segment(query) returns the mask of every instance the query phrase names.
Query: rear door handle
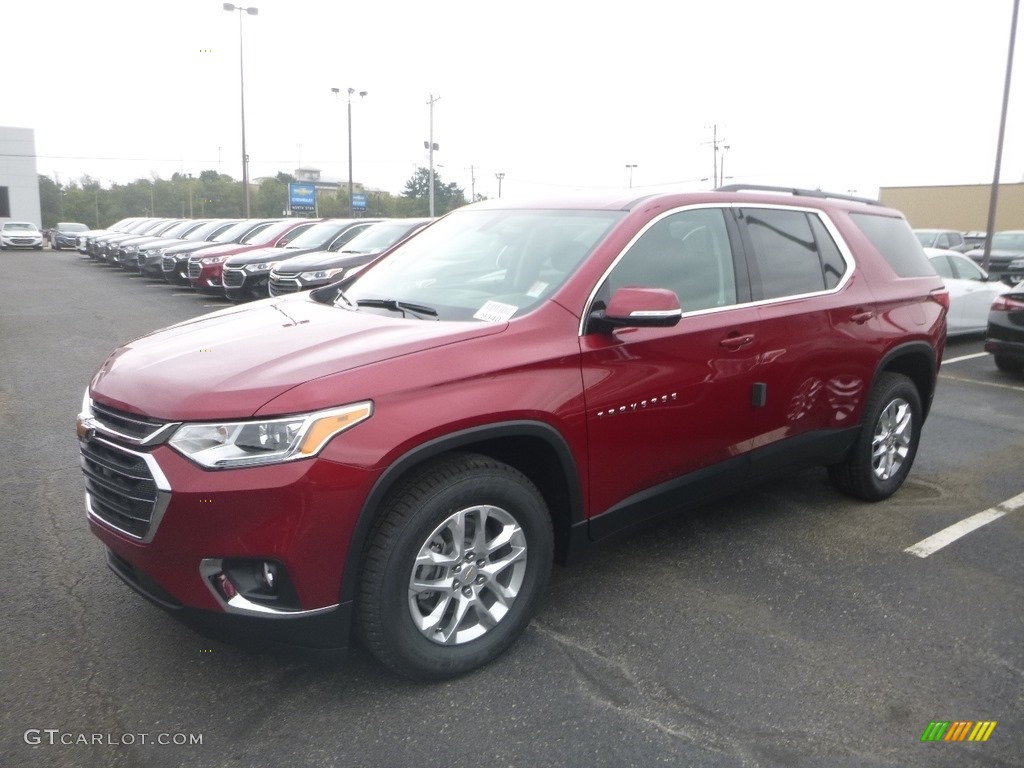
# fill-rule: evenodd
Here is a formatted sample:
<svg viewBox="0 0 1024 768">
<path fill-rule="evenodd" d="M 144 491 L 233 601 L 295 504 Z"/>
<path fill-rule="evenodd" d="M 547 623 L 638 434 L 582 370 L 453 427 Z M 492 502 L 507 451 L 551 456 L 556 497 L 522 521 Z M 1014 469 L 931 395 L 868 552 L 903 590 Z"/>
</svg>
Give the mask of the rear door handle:
<svg viewBox="0 0 1024 768">
<path fill-rule="evenodd" d="M 737 350 L 752 343 L 755 338 L 753 334 L 740 335 L 730 336 L 720 341 L 720 346 L 732 350 Z"/>
<path fill-rule="evenodd" d="M 871 311 L 861 311 L 857 312 L 851 316 L 851 320 L 855 323 L 862 324 L 866 322 L 871 319 L 875 314 Z"/>
</svg>

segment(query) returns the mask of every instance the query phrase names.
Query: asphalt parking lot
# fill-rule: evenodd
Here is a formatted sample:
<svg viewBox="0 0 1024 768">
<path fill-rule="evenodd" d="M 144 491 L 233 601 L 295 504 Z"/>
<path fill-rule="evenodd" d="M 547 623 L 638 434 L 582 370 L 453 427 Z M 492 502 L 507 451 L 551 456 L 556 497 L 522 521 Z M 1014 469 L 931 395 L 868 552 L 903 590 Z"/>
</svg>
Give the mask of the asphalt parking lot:
<svg viewBox="0 0 1024 768">
<path fill-rule="evenodd" d="M 875 505 L 852 501 L 833 490 L 823 469 L 807 471 L 689 513 L 609 545 L 581 564 L 556 570 L 544 607 L 521 641 L 494 664 L 456 681 L 426 686 L 394 677 L 359 649 L 334 666 L 286 659 L 210 640 L 181 625 L 135 595 L 105 568 L 102 547 L 86 527 L 73 421 L 89 378 L 113 346 L 146 332 L 226 305 L 83 260 L 74 251 L 0 253 L 0 447 L 0 555 L 4 617 L 0 624 L 1 766 L 470 766 L 1019 766 L 1024 752 L 1024 561 L 1020 556 L 1024 542 L 1024 378 L 998 373 L 978 338 L 951 341 L 915 468 L 895 498 Z M 986 742 L 921 740 L 933 721 L 997 722 Z M 950 527 L 986 511 L 991 521 L 940 548 L 920 544 Z"/>
</svg>

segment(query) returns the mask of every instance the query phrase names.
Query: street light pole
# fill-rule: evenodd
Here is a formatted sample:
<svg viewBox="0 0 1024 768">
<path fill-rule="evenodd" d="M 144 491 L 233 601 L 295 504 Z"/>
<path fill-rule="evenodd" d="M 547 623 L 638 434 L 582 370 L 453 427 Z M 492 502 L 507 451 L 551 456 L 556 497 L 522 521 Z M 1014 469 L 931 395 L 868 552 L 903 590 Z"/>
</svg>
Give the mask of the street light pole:
<svg viewBox="0 0 1024 768">
<path fill-rule="evenodd" d="M 629 171 L 629 188 L 631 189 L 633 185 L 633 170 L 637 167 L 637 164 L 626 164 L 625 166 Z"/>
<path fill-rule="evenodd" d="M 235 10 L 239 11 L 239 35 L 240 69 L 241 117 L 242 168 L 245 206 L 245 218 L 250 218 L 250 196 L 248 166 L 248 156 L 246 146 L 244 93 L 244 62 L 242 12 L 252 15 L 258 15 L 258 8 L 237 6 L 231 3 L 223 3 L 223 9 L 230 12 Z"/>
<path fill-rule="evenodd" d="M 350 218 L 354 218 L 354 192 L 353 169 L 352 119 L 352 95 L 356 92 L 354 88 L 349 87 L 347 90 L 348 97 L 347 104 L 347 132 L 348 154 L 348 187 L 350 206 Z M 340 94 L 340 88 L 332 88 L 331 90 L 336 96 Z M 360 98 L 364 98 L 368 93 L 368 91 L 359 91 Z"/>
<path fill-rule="evenodd" d="M 501 197 L 502 181 L 506 174 L 504 172 L 500 172 L 495 174 L 498 181 L 498 194 L 499 200 Z"/>
</svg>

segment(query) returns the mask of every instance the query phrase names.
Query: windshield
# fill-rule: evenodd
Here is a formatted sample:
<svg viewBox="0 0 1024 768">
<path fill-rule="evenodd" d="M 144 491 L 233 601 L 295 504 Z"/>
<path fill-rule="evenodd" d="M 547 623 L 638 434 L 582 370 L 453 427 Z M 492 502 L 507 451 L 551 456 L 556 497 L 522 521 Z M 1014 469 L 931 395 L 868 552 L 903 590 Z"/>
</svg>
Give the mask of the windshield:
<svg viewBox="0 0 1024 768">
<path fill-rule="evenodd" d="M 420 220 L 406 222 L 386 222 L 377 224 L 364 231 L 345 244 L 343 251 L 362 254 L 371 254 L 380 252 L 394 244 L 409 232 L 422 225 Z"/>
<path fill-rule="evenodd" d="M 19 230 L 36 231 L 37 227 L 33 223 L 13 222 L 8 222 L 3 225 L 4 230 Z"/>
<path fill-rule="evenodd" d="M 937 238 L 938 232 L 931 230 L 915 230 L 914 233 L 922 246 L 923 247 L 931 247 Z"/>
<path fill-rule="evenodd" d="M 288 231 L 296 226 L 295 221 L 282 221 L 257 231 L 242 239 L 242 244 L 260 246 L 271 244 Z"/>
<path fill-rule="evenodd" d="M 442 320 L 485 320 L 501 322 L 522 314 L 552 294 L 625 212 L 619 211 L 562 210 L 465 210 L 447 215 L 392 251 L 390 255 L 357 277 L 343 294 L 350 304 L 366 303 L 366 311 L 390 313 L 397 303 L 429 308 Z"/>
<path fill-rule="evenodd" d="M 353 222 L 349 220 L 319 222 L 289 242 L 286 247 L 292 249 L 319 249 L 324 248 L 340 233 L 352 226 Z"/>
<path fill-rule="evenodd" d="M 1024 251 L 1024 232 L 1004 232 L 994 234 L 992 240 L 992 250 Z"/>
<path fill-rule="evenodd" d="M 162 236 L 169 238 L 179 237 L 197 227 L 201 223 L 193 220 L 187 220 L 162 231 L 158 233 Z"/>
<path fill-rule="evenodd" d="M 87 231 L 88 227 L 84 224 L 80 223 L 57 223 L 57 230 L 63 232 L 78 232 Z"/>
<path fill-rule="evenodd" d="M 249 233 L 255 228 L 262 229 L 269 226 L 270 222 L 260 223 L 253 220 L 244 220 L 236 224 L 215 237 L 214 241 L 220 243 L 236 243 L 240 238 Z"/>
<path fill-rule="evenodd" d="M 204 240 L 230 226 L 235 222 L 220 220 L 207 223 L 184 235 L 183 239 L 198 241 Z"/>
</svg>

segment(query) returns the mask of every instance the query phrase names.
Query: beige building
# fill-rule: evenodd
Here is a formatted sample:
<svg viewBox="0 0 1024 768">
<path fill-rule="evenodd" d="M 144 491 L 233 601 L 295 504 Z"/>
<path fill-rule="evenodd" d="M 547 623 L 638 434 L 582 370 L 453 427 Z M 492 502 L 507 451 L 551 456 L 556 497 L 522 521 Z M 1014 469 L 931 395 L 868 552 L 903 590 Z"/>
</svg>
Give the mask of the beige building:
<svg viewBox="0 0 1024 768">
<path fill-rule="evenodd" d="M 986 231 L 991 191 L 991 184 L 919 187 L 883 187 L 879 189 L 879 199 L 883 204 L 902 211 L 913 228 L 936 228 L 966 231 Z M 1000 184 L 997 205 L 995 231 L 1014 229 L 1024 229 L 1024 183 Z"/>
</svg>

